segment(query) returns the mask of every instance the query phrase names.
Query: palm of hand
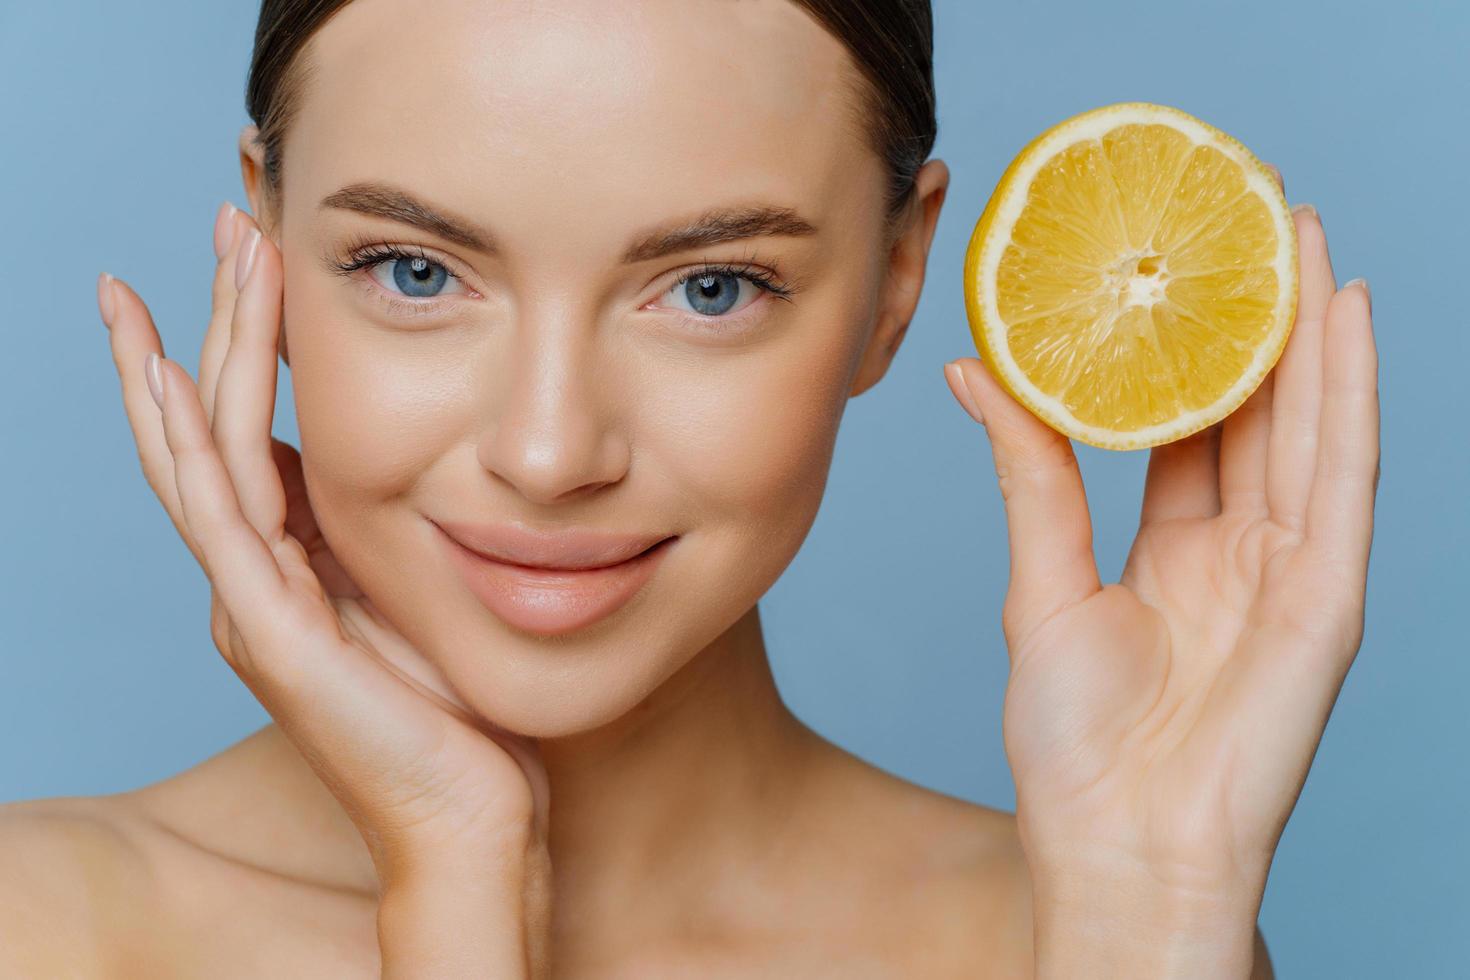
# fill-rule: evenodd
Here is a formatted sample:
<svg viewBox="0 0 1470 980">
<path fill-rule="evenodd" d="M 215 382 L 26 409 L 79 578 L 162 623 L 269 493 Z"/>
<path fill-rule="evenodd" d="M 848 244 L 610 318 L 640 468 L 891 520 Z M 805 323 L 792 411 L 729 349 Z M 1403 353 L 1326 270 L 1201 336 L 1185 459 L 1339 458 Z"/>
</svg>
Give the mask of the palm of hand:
<svg viewBox="0 0 1470 980">
<path fill-rule="evenodd" d="M 1218 517 L 1179 519 L 1142 528 L 1119 581 L 1037 626 L 1012 652 L 1016 663 L 1004 706 L 1007 751 L 1017 774 L 1018 794 L 1036 824 L 1056 823 L 1038 835 L 1125 851 L 1180 886 L 1214 886 L 1264 874 L 1358 640 L 1347 634 L 1355 616 L 1341 604 L 1351 598 L 1303 546 L 1302 537 L 1267 520 Z M 1307 679 L 1317 697 L 1302 699 L 1303 679 L 1292 676 L 1315 658 L 1324 676 Z"/>
</svg>

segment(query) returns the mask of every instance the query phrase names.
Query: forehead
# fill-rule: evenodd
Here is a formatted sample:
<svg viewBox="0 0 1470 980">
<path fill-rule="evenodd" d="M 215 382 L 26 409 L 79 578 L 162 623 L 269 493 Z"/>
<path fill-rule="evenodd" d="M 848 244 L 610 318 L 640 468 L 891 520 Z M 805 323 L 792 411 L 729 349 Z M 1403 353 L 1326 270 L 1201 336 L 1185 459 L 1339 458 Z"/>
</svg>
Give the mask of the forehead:
<svg viewBox="0 0 1470 980">
<path fill-rule="evenodd" d="M 861 204 L 877 212 L 882 167 L 853 124 L 850 83 L 857 73 L 844 46 L 792 0 L 440 0 L 431 4 L 386 0 L 354 0 L 319 29 L 312 42 L 311 70 L 288 142 L 286 168 L 293 206 L 314 206 L 325 194 L 357 179 L 400 184 L 473 216 L 504 234 L 591 240 L 618 237 L 653 217 L 701 210 L 715 203 L 754 201 L 798 206 L 821 227 Z"/>
</svg>

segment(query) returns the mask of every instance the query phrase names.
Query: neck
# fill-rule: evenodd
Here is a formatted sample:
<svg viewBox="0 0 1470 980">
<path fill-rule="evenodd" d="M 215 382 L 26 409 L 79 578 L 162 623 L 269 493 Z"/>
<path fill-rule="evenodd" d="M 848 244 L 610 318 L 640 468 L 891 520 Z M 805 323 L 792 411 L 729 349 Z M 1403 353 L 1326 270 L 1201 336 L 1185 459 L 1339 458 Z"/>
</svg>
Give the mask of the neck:
<svg viewBox="0 0 1470 980">
<path fill-rule="evenodd" d="M 651 901 L 673 905 L 696 900 L 724 866 L 748 873 L 773 847 L 794 806 L 819 737 L 793 715 L 781 699 L 770 669 L 756 606 L 744 617 L 630 711 L 604 727 L 571 736 L 540 740 L 551 788 L 549 847 L 553 865 L 557 922 L 575 929 L 587 928 L 634 895 L 646 906 Z M 677 882 L 687 882 L 691 892 L 680 893 Z"/>
</svg>

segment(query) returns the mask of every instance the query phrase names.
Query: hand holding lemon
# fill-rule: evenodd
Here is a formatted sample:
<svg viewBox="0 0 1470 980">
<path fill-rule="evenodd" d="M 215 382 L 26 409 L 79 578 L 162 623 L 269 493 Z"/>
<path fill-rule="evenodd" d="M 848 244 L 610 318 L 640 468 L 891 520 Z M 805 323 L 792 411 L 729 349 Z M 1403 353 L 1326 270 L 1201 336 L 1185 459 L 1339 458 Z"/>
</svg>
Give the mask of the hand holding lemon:
<svg viewBox="0 0 1470 980">
<path fill-rule="evenodd" d="M 1259 907 L 1270 863 L 1361 637 L 1379 455 L 1377 360 L 1367 288 L 1337 288 L 1321 223 L 1312 208 L 1287 209 L 1280 181 L 1240 143 L 1175 108 L 1128 102 L 1087 112 L 1041 133 L 1010 165 L 977 226 L 964 269 L 967 309 L 980 358 L 962 358 L 945 366 L 951 390 L 970 414 L 985 423 L 1007 514 L 1012 574 L 1002 617 L 1011 663 L 1003 731 L 1016 785 L 1018 822 L 1033 880 L 1038 971 L 1041 976 L 1249 976 Z M 1152 447 L 1138 532 L 1118 583 L 1099 582 L 1085 491 L 1069 437 L 1112 449 Z"/>
</svg>

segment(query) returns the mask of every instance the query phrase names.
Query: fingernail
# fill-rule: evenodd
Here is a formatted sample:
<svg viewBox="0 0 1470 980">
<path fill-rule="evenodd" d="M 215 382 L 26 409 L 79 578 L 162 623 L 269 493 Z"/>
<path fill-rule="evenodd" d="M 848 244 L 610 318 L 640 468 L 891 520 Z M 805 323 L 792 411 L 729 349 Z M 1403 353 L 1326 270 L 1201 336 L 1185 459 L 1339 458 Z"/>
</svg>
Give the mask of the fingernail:
<svg viewBox="0 0 1470 980">
<path fill-rule="evenodd" d="M 1265 163 L 1265 166 L 1272 171 L 1278 181 L 1281 185 L 1284 193 L 1284 179 L 1279 168 L 1273 164 Z"/>
<path fill-rule="evenodd" d="M 1309 213 L 1321 223 L 1321 218 L 1316 208 L 1311 203 L 1301 203 L 1294 206 L 1290 209 L 1292 214 L 1294 215 L 1302 211 Z"/>
<path fill-rule="evenodd" d="M 258 228 L 252 228 L 243 245 L 237 258 L 236 275 L 237 290 L 242 289 L 251 272 L 260 237 L 260 232 Z"/>
<path fill-rule="evenodd" d="M 97 287 L 99 308 L 103 322 L 110 329 L 112 325 L 115 309 L 115 300 L 113 290 L 114 277 L 104 271 L 99 275 Z"/>
<path fill-rule="evenodd" d="M 161 410 L 163 406 L 163 394 L 160 358 L 158 354 L 150 351 L 145 359 L 145 375 L 150 392 L 155 402 Z"/>
<path fill-rule="evenodd" d="M 946 374 L 950 376 L 952 387 L 957 394 L 961 405 L 966 411 L 977 423 L 984 424 L 984 419 L 977 402 L 965 379 L 964 375 L 959 366 L 956 362 L 948 362 L 945 367 Z"/>
<path fill-rule="evenodd" d="M 228 251 L 233 239 L 235 226 L 232 219 L 236 209 L 230 201 L 224 201 L 218 210 L 214 229 L 213 244 L 217 259 L 222 259 Z"/>
<path fill-rule="evenodd" d="M 1365 278 L 1356 278 L 1346 283 L 1344 287 L 1345 288 L 1355 285 L 1360 285 L 1367 296 L 1370 310 L 1372 309 L 1372 302 L 1371 291 L 1368 283 Z"/>
</svg>

